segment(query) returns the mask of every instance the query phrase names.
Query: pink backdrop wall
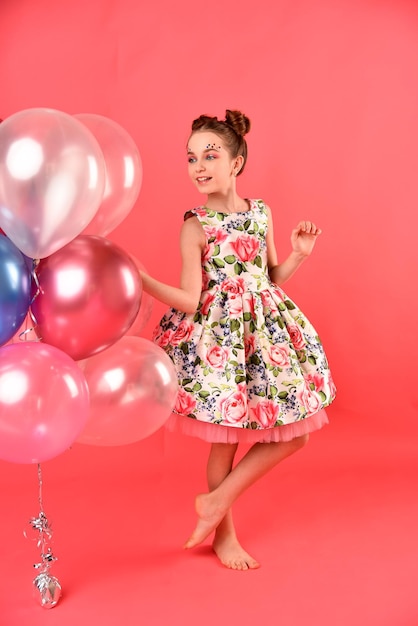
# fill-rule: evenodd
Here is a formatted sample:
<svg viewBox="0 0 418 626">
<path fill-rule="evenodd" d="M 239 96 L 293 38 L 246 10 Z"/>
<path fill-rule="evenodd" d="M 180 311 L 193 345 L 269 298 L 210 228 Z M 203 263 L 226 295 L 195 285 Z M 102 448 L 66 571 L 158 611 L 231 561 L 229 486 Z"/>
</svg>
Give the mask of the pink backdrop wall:
<svg viewBox="0 0 418 626">
<path fill-rule="evenodd" d="M 251 119 L 254 126 L 248 138 L 250 158 L 239 188 L 243 195 L 265 198 L 274 211 L 277 246 L 282 256 L 288 253 L 290 228 L 300 219 L 311 218 L 324 229 L 314 255 L 285 288 L 314 322 L 326 346 L 339 391 L 338 399 L 329 413 L 335 429 L 365 429 L 370 436 L 378 429 L 389 435 L 416 430 L 417 386 L 415 379 L 416 352 L 417 216 L 418 74 L 418 4 L 405 0 L 297 0 L 265 0 L 241 5 L 214 0 L 210 3 L 124 0 L 62 1 L 3 0 L 0 27 L 0 117 L 4 118 L 20 110 L 35 107 L 51 107 L 70 113 L 97 113 L 115 120 L 131 134 L 141 153 L 144 173 L 142 191 L 131 214 L 109 237 L 139 259 L 157 277 L 176 284 L 179 273 L 178 235 L 184 211 L 202 201 L 188 180 L 184 147 L 192 119 L 202 113 L 223 115 L 225 108 L 241 108 Z M 166 307 L 155 302 L 153 315 L 142 336 L 150 337 L 153 326 Z"/>
</svg>

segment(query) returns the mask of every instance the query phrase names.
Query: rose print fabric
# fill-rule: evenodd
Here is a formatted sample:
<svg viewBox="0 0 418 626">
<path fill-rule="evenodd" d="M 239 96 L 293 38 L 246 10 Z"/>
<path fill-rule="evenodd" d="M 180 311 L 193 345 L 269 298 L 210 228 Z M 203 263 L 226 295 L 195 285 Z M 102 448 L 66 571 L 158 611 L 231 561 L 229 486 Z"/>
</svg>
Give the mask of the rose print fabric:
<svg viewBox="0 0 418 626">
<path fill-rule="evenodd" d="M 249 211 L 231 214 L 217 212 L 201 207 L 188 212 L 185 217 L 197 216 L 207 237 L 202 257 L 203 289 L 196 314 L 187 314 L 171 308 L 165 315 L 154 333 L 154 340 L 171 358 L 178 372 L 179 392 L 171 423 L 187 432 L 211 441 L 274 441 L 287 440 L 321 427 L 327 420 L 324 409 L 335 398 L 335 388 L 322 345 L 315 329 L 293 301 L 269 279 L 267 265 L 266 235 L 268 222 L 265 204 L 260 200 L 249 200 Z"/>
</svg>

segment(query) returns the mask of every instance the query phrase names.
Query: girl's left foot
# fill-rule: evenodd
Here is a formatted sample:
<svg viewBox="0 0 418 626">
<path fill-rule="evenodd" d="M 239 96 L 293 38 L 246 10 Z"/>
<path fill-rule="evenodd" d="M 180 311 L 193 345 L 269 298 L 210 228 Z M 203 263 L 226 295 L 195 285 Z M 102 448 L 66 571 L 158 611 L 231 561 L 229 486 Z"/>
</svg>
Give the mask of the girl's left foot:
<svg viewBox="0 0 418 626">
<path fill-rule="evenodd" d="M 223 508 L 213 501 L 212 493 L 201 494 L 196 497 L 195 507 L 199 519 L 195 529 L 190 537 L 185 543 L 184 548 L 188 549 L 196 546 L 203 542 L 217 527 L 222 520 L 227 510 L 227 507 Z"/>
</svg>

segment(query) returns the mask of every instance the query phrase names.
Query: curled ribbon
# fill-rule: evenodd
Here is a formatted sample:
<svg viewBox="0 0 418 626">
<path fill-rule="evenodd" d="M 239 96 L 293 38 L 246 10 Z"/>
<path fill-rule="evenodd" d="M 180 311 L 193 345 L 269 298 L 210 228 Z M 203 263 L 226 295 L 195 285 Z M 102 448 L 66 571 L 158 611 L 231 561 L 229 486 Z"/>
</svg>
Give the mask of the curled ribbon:
<svg viewBox="0 0 418 626">
<path fill-rule="evenodd" d="M 41 558 L 40 562 L 34 564 L 34 568 L 40 572 L 33 581 L 34 586 L 39 593 L 41 606 L 45 608 L 50 608 L 56 605 L 61 595 L 61 587 L 59 581 L 54 577 L 49 575 L 49 570 L 53 562 L 57 560 L 51 548 L 48 544 L 52 538 L 52 529 L 47 517 L 43 510 L 42 485 L 42 475 L 40 463 L 38 465 L 39 501 L 40 512 L 37 517 L 32 517 L 29 522 L 32 529 L 38 532 L 37 542 L 37 546 L 41 551 Z"/>
</svg>

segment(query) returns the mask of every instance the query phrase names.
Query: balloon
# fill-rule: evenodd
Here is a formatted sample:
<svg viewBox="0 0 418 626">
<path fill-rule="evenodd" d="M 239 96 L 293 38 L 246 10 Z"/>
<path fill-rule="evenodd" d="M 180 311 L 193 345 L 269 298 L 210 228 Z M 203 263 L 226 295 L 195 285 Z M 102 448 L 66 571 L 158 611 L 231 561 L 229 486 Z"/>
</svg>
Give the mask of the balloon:
<svg viewBox="0 0 418 626">
<path fill-rule="evenodd" d="M 0 345 L 7 343 L 15 334 L 22 324 L 29 309 L 31 293 L 31 274 L 29 270 L 24 256 L 11 240 L 4 235 L 0 235 Z"/>
<path fill-rule="evenodd" d="M 8 345 L 21 342 L 22 341 L 39 341 L 35 331 L 34 324 L 29 311 L 20 327 L 10 340 L 3 345 Z"/>
<path fill-rule="evenodd" d="M 18 463 L 38 463 L 51 459 L 66 450 L 76 439 L 82 430 L 88 417 L 89 401 L 88 387 L 84 375 L 76 363 L 66 354 L 54 347 L 37 342 L 22 342 L 0 348 L 0 459 Z"/>
<path fill-rule="evenodd" d="M 149 320 L 152 313 L 154 300 L 149 294 L 144 291 L 143 290 L 142 295 L 140 308 L 136 317 L 133 323 L 126 333 L 131 336 L 134 335 L 139 335 L 142 330 L 145 326 Z M 130 255 L 138 269 L 147 272 L 145 267 L 139 261 L 134 255 Z"/>
<path fill-rule="evenodd" d="M 84 229 L 96 213 L 103 196 L 105 181 L 105 169 L 104 158 L 97 140 L 83 124 L 70 115 L 56 110 L 38 108 L 24 110 L 12 115 L 0 124 L 0 226 L 19 249 L 29 257 L 38 259 L 49 256 L 68 243 Z"/>
<path fill-rule="evenodd" d="M 74 117 L 88 128 L 96 138 L 101 148 L 105 161 L 106 179 L 104 195 L 100 206 L 92 220 L 84 230 L 82 234 L 95 234 L 105 236 L 120 224 L 133 208 L 139 194 L 142 182 L 142 165 L 140 155 L 137 147 L 133 140 L 126 130 L 114 121 L 103 116 L 94 114 L 79 114 Z"/>
<path fill-rule="evenodd" d="M 134 262 L 124 250 L 108 240 L 98 236 L 81 235 L 51 256 L 41 260 L 36 269 L 40 292 L 34 300 L 31 306 L 32 315 L 36 321 L 36 332 L 43 342 L 53 345 L 62 350 L 76 360 L 83 359 L 99 352 L 114 343 L 129 329 L 137 314 L 140 306 L 142 289 L 142 281 Z"/>
<path fill-rule="evenodd" d="M 129 444 L 148 437 L 163 425 L 170 415 L 176 399 L 178 387 L 176 371 L 172 362 L 165 352 L 153 342 L 143 338 L 126 336 L 104 352 L 78 363 L 85 375 L 89 389 L 91 401 L 89 417 L 85 428 L 77 440 L 81 443 L 102 446 L 112 446 Z"/>
</svg>

